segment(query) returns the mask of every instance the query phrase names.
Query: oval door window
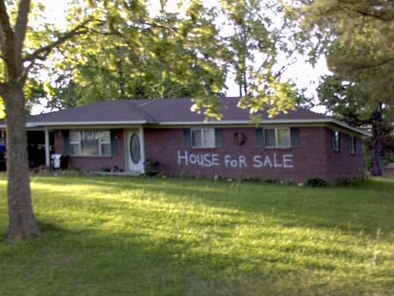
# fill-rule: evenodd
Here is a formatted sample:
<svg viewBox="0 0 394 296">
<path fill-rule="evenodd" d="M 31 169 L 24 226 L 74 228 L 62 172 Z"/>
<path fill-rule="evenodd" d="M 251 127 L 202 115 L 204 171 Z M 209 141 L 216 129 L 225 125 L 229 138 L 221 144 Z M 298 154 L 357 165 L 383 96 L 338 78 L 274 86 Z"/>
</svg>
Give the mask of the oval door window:
<svg viewBox="0 0 394 296">
<path fill-rule="evenodd" d="M 140 162 L 141 156 L 140 143 L 139 138 L 137 134 L 133 133 L 130 138 L 129 149 L 130 147 L 130 154 L 132 161 L 134 164 L 138 164 Z"/>
</svg>

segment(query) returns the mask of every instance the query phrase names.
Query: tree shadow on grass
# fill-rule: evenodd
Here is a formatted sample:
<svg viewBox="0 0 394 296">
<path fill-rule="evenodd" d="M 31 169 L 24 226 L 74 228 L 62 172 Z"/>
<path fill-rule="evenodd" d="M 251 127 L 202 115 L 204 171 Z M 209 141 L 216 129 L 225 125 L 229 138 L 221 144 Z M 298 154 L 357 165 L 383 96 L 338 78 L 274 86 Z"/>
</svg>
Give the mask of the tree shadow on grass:
<svg viewBox="0 0 394 296">
<path fill-rule="evenodd" d="M 194 203 L 203 203 L 208 206 L 273 216 L 281 223 L 287 226 L 334 228 L 345 232 L 354 233 L 364 232 L 374 235 L 380 234 L 380 238 L 394 229 L 394 224 L 391 214 L 394 210 L 394 200 L 392 196 L 394 192 L 394 183 L 380 180 L 378 184 L 374 182 L 368 182 L 359 186 L 315 189 L 262 184 L 249 184 L 231 183 L 196 180 L 163 180 L 155 178 L 111 178 L 101 177 L 97 178 L 91 178 L 67 179 L 69 186 L 92 186 L 92 190 L 98 187 L 103 192 L 110 193 L 117 196 L 137 189 L 142 198 L 159 195 L 169 201 L 174 200 L 187 200 Z M 44 181 L 50 184 L 59 185 L 57 178 L 53 178 Z"/>
<path fill-rule="evenodd" d="M 374 285 L 368 279 L 363 283 L 359 283 L 359 278 L 344 282 L 332 275 L 329 270 L 313 267 L 298 270 L 282 258 L 276 258 L 267 254 L 258 258 L 244 258 L 214 251 L 202 252 L 180 239 L 162 239 L 144 236 L 137 232 L 109 232 L 97 229 L 69 230 L 50 224 L 41 238 L 17 245 L 2 247 L 0 254 L 2 284 L 0 290 L 2 295 L 131 295 L 320 295 L 330 294 L 341 295 L 360 294 Z"/>
</svg>

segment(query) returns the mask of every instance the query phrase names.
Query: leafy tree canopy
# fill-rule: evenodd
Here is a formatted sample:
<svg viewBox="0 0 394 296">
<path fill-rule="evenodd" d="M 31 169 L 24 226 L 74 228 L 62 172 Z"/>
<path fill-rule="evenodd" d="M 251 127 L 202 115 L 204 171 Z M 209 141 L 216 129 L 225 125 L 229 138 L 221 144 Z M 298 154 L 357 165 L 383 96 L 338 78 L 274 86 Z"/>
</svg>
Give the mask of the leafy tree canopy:
<svg viewBox="0 0 394 296">
<path fill-rule="evenodd" d="M 274 24 L 273 20 L 284 8 L 275 1 L 221 1 L 221 7 L 206 7 L 198 0 L 185 2 L 179 1 L 180 8 L 178 12 L 170 12 L 166 8 L 170 1 L 161 0 L 159 10 L 153 14 L 145 1 L 117 1 L 96 2 L 94 8 L 75 5 L 69 15 L 87 15 L 94 11 L 95 18 L 104 21 L 104 25 L 91 29 L 90 33 L 73 41 L 71 46 L 61 48 L 56 56 L 59 77 L 52 79 L 58 81 L 63 77 L 68 77 L 66 81 L 72 82 L 73 98 L 54 96 L 56 90 L 49 93 L 50 100 L 56 100 L 56 106 L 69 106 L 75 104 L 84 104 L 102 100 L 132 98 L 146 98 L 191 97 L 196 99 L 194 110 L 200 112 L 204 111 L 207 118 L 220 119 L 219 106 L 215 97 L 223 95 L 226 89 L 225 81 L 234 68 L 237 82 L 244 91 L 239 94 L 244 97 L 240 106 L 255 113 L 263 109 L 269 109 L 271 115 L 292 108 L 296 102 L 295 98 L 296 94 L 291 83 L 280 80 L 284 68 L 277 67 L 278 52 L 290 52 L 286 41 L 289 36 L 284 36 L 282 29 L 286 23 Z M 224 33 L 217 19 L 224 19 L 230 33 Z M 49 87 L 56 88 L 56 82 L 52 81 Z"/>
<path fill-rule="evenodd" d="M 381 154 L 383 153 L 383 140 L 389 132 L 394 121 L 394 65 L 394 2 L 389 0 L 316 0 L 314 1 L 299 1 L 301 5 L 299 10 L 307 35 L 315 46 L 309 48 L 312 59 L 322 52 L 326 55 L 329 67 L 333 75 L 324 79 L 320 87 L 320 98 L 322 103 L 337 116 L 355 125 L 368 124 L 372 129 L 373 174 L 378 175 L 382 174 Z"/>
</svg>

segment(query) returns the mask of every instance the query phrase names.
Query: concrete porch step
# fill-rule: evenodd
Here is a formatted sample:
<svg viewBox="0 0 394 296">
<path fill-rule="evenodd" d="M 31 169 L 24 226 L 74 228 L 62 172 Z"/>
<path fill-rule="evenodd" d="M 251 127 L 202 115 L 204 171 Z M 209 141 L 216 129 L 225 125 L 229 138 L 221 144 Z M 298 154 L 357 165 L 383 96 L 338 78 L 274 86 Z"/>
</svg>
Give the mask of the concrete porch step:
<svg viewBox="0 0 394 296">
<path fill-rule="evenodd" d="M 138 176 L 142 175 L 142 172 L 138 171 L 134 171 L 116 172 L 111 172 L 95 171 L 91 171 L 86 173 L 89 175 L 93 175 L 106 176 Z"/>
</svg>

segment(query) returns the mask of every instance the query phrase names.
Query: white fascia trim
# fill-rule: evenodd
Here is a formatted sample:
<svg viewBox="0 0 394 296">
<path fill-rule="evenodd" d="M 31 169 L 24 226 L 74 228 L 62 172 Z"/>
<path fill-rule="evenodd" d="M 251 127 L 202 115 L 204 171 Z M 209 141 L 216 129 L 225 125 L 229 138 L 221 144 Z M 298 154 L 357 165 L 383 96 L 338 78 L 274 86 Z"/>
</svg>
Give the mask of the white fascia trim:
<svg viewBox="0 0 394 296">
<path fill-rule="evenodd" d="M 178 121 L 170 122 L 172 121 L 163 122 L 159 122 L 156 124 L 161 125 L 224 125 L 243 124 L 250 125 L 252 124 L 250 120 L 224 120 L 222 121 Z M 260 121 L 260 124 L 269 124 L 292 123 L 325 123 L 331 121 L 328 119 L 311 119 L 313 120 L 307 119 L 282 119 L 276 120 L 278 119 L 273 119 L 271 120 L 264 120 Z"/>
<path fill-rule="evenodd" d="M 332 123 L 340 126 L 355 132 L 363 135 L 369 137 L 372 135 L 367 132 L 350 126 L 340 121 L 333 119 L 329 118 L 327 119 L 280 119 L 264 120 L 260 121 L 260 124 L 294 124 L 321 123 L 325 124 Z M 222 125 L 251 125 L 251 120 L 224 120 L 222 121 L 188 121 L 160 122 L 156 124 L 161 126 L 168 125 L 173 126 L 192 125 L 198 126 L 201 125 L 215 125 L 213 126 Z"/>
<path fill-rule="evenodd" d="M 371 137 L 372 135 L 372 134 L 366 131 L 356 128 L 352 127 L 345 123 L 338 120 L 332 119 L 331 122 L 337 125 L 345 128 L 355 132 L 363 135 L 367 137 Z"/>
<path fill-rule="evenodd" d="M 26 127 L 39 127 L 43 126 L 47 127 L 56 126 L 65 126 L 63 127 L 72 126 L 87 126 L 108 125 L 114 126 L 127 125 L 139 125 L 147 123 L 147 121 L 86 121 L 75 121 L 73 122 L 41 122 L 33 124 L 34 123 L 27 123 Z"/>
</svg>

